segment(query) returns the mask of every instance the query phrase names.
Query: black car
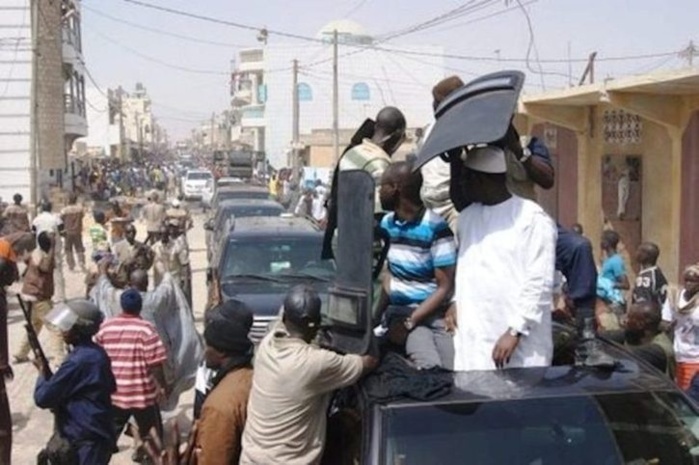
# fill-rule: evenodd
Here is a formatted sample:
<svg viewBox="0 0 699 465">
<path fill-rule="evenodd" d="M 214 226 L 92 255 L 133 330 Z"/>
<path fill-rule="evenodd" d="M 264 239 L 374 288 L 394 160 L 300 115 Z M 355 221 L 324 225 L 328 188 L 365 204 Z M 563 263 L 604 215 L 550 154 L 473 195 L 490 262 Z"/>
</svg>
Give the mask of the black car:
<svg viewBox="0 0 699 465">
<path fill-rule="evenodd" d="M 342 393 L 342 404 L 335 404 L 328 422 L 329 439 L 324 463 L 345 464 L 356 463 L 378 465 L 436 465 L 458 463 L 485 465 L 585 465 L 589 464 L 610 465 L 654 464 L 695 465 L 699 462 L 699 410 L 670 379 L 614 343 L 598 339 L 598 350 L 616 362 L 613 367 L 577 366 L 573 360 L 563 361 L 561 365 L 548 367 L 454 373 L 452 392 L 436 400 L 418 401 L 406 399 L 372 402 L 372 393 L 360 385 Z M 554 330 L 558 336 L 569 329 L 557 325 Z"/>
<path fill-rule="evenodd" d="M 204 227 L 206 234 L 207 258 L 210 260 L 215 248 L 220 246 L 220 239 L 227 234 L 231 226 L 231 222 L 241 218 L 267 216 L 278 216 L 285 212 L 284 207 L 276 201 L 265 199 L 244 199 L 232 199 L 221 202 L 216 210 L 214 215 L 205 222 Z"/>
<path fill-rule="evenodd" d="M 323 235 L 312 223 L 304 218 L 284 217 L 253 217 L 236 219 L 231 232 L 224 236 L 212 257 L 209 275 L 209 296 L 207 309 L 230 298 L 244 301 L 253 311 L 256 319 L 250 337 L 257 342 L 263 336 L 269 324 L 279 313 L 284 296 L 292 286 L 302 283 L 310 284 L 323 296 L 327 295 L 328 286 L 336 275 L 333 261 L 320 259 Z"/>
<path fill-rule="evenodd" d="M 242 183 L 238 184 L 234 184 L 218 188 L 217 187 L 209 204 L 204 207 L 208 207 L 215 211 L 220 203 L 227 200 L 236 199 L 271 199 L 268 188 L 264 186 Z"/>
<path fill-rule="evenodd" d="M 414 465 L 468 464 L 483 465 L 649 465 L 654 464 L 699 465 L 699 409 L 666 375 L 612 342 L 601 338 L 580 341 L 576 329 L 555 325 L 553 329 L 553 366 L 465 372 L 421 372 L 410 367 L 408 362 L 394 353 L 385 356 L 377 370 L 355 385 L 335 393 L 329 416 L 323 464 Z M 372 313 L 372 281 L 381 260 L 372 261 L 375 240 L 373 219 L 375 183 L 365 171 L 343 171 L 338 174 L 337 242 L 334 250 L 337 272 L 325 306 L 322 343 L 340 353 L 377 354 L 372 335 L 374 320 Z M 387 369 L 389 356 L 394 364 Z"/>
</svg>

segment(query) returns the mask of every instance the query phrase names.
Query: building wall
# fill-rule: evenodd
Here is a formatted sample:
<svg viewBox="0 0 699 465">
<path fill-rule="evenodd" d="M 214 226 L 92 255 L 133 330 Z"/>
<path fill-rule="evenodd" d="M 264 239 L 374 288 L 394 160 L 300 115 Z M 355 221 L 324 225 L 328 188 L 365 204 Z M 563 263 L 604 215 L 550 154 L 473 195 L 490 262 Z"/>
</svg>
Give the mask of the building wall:
<svg viewBox="0 0 699 465">
<path fill-rule="evenodd" d="M 692 115 L 682 137 L 681 186 L 681 213 L 680 256 L 678 266 L 678 277 L 686 265 L 699 262 L 699 213 L 699 164 L 699 111 L 695 111 Z"/>
<path fill-rule="evenodd" d="M 559 126 L 548 123 L 534 125 L 531 133 L 542 140 L 548 147 L 555 170 L 555 185 L 549 190 L 538 189 L 538 199 L 543 208 L 557 221 L 568 228 L 578 221 L 578 209 L 577 194 L 578 172 L 577 168 L 578 158 L 578 151 L 577 136 L 575 132 Z"/>
<path fill-rule="evenodd" d="M 46 170 L 63 170 L 67 163 L 67 157 L 64 145 L 64 119 L 65 115 L 64 96 L 64 83 L 62 49 L 61 1 L 47 2 L 41 1 L 39 5 L 37 32 L 38 65 L 37 74 L 37 118 L 39 161 L 39 166 L 45 175 Z M 45 193 L 47 186 L 42 186 L 41 191 Z"/>
<path fill-rule="evenodd" d="M 31 67 L 31 21 L 28 0 L 4 0 L 0 6 L 0 38 L 14 46 L 0 47 L 0 197 L 6 202 L 16 193 L 20 193 L 25 199 L 30 199 L 30 130 L 31 126 L 30 107 L 31 83 L 32 74 Z"/>
<path fill-rule="evenodd" d="M 430 121 L 432 113 L 431 88 L 445 76 L 443 52 L 441 47 L 422 46 L 409 48 L 431 54 L 427 57 L 421 57 L 419 62 L 401 55 L 373 50 L 347 55 L 349 48 L 340 45 L 339 76 L 339 128 L 344 129 L 356 129 L 366 117 L 374 117 L 381 108 L 388 105 L 395 105 L 403 111 L 410 127 L 422 127 Z M 300 125 L 301 141 L 305 143 L 313 129 L 331 129 L 333 120 L 332 103 L 332 70 L 330 61 L 303 71 L 304 64 L 330 59 L 332 51 L 330 46 L 304 44 L 303 46 L 268 46 L 265 50 L 265 80 L 267 99 L 265 106 L 266 132 L 265 150 L 273 166 L 286 166 L 285 151 L 289 148 L 292 138 L 292 73 L 289 69 L 294 59 L 298 59 L 302 69 L 298 79 L 300 84 L 305 86 L 300 103 Z M 357 87 L 352 88 L 356 85 L 366 85 L 368 96 Z"/>
</svg>

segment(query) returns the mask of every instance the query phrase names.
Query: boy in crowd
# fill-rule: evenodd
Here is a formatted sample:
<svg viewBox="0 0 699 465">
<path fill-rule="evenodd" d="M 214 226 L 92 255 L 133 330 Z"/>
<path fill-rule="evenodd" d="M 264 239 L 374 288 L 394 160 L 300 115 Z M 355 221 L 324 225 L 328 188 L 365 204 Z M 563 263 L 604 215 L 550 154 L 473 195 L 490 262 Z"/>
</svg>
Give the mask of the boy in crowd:
<svg viewBox="0 0 699 465">
<path fill-rule="evenodd" d="M 632 303 L 649 302 L 657 303 L 661 307 L 664 303 L 666 298 L 668 282 L 660 268 L 656 265 L 660 253 L 659 248 L 655 243 L 649 242 L 645 242 L 640 244 L 636 252 L 636 257 L 640 270 L 636 278 L 635 285 L 632 292 Z"/>
</svg>

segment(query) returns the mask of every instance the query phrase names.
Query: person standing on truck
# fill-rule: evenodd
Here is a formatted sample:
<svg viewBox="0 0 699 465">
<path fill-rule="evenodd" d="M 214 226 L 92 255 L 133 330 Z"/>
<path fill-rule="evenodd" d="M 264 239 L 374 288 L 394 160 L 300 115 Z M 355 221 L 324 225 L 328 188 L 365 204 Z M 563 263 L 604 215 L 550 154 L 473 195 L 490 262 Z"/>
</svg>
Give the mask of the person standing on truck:
<svg viewBox="0 0 699 465">
<path fill-rule="evenodd" d="M 375 201 L 376 211 L 380 211 L 380 203 L 378 193 L 381 176 L 391 162 L 391 156 L 395 153 L 405 140 L 406 121 L 402 112 L 394 107 L 385 107 L 377 114 L 373 137 L 364 139 L 361 144 L 346 152 L 341 158 L 339 164 L 339 171 L 354 170 L 363 170 L 371 174 L 376 183 L 376 196 Z"/>
<path fill-rule="evenodd" d="M 508 190 L 506 156 L 502 148 L 494 146 L 470 149 L 462 166 L 459 179 L 465 198 L 471 204 L 460 212 L 457 229 L 459 247 L 456 276 L 455 294 L 457 327 L 454 338 L 456 370 L 489 370 L 500 368 L 546 366 L 551 363 L 553 348 L 551 322 L 557 232 L 553 221 L 538 204 L 513 194 Z M 461 157 L 453 157 L 452 164 L 462 164 Z"/>
<path fill-rule="evenodd" d="M 293 287 L 284 299 L 282 321 L 275 326 L 260 343 L 255 355 L 252 389 L 248 405 L 247 420 L 242 440 L 243 448 L 240 463 L 245 465 L 260 464 L 318 464 L 322 456 L 325 440 L 328 404 L 333 391 L 353 384 L 364 374 L 376 366 L 377 361 L 374 357 L 350 354 L 342 355 L 321 348 L 311 343 L 315 338 L 321 323 L 321 302 L 317 293 L 306 284 Z"/>
</svg>

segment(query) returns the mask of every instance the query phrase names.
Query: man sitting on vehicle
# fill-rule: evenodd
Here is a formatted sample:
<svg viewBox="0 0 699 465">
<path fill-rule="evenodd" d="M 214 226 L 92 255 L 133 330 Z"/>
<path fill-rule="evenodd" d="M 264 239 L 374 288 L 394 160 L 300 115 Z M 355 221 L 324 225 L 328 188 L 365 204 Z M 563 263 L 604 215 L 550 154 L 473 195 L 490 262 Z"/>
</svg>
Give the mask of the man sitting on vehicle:
<svg viewBox="0 0 699 465">
<path fill-rule="evenodd" d="M 300 285 L 293 288 L 284 299 L 282 321 L 275 326 L 261 342 L 255 355 L 255 364 L 252 389 L 248 405 L 247 420 L 242 440 L 243 448 L 240 464 L 316 464 L 320 461 L 325 441 L 327 414 L 331 394 L 334 390 L 351 385 L 378 363 L 372 356 L 342 355 L 321 348 L 311 343 L 315 338 L 321 322 L 321 302 L 317 293 L 309 286 Z"/>
<path fill-rule="evenodd" d="M 631 352 L 674 379 L 675 369 L 675 364 L 673 344 L 668 335 L 660 329 L 661 320 L 661 309 L 659 303 L 655 301 L 644 301 L 631 306 L 628 312 L 624 329 L 604 332 L 603 335 L 617 342 L 625 345 Z"/>
<path fill-rule="evenodd" d="M 390 212 L 381 220 L 381 230 L 389 240 L 387 289 L 391 310 L 401 307 L 406 311 L 404 325 L 408 332 L 405 344 L 406 353 L 419 368 L 431 368 L 437 366 L 452 370 L 454 356 L 452 336 L 446 330 L 444 316 L 448 302 L 453 292 L 456 257 L 454 236 L 446 221 L 438 214 L 425 207 L 420 197 L 422 178 L 420 172 L 412 173 L 411 163 L 397 162 L 388 167 L 382 177 L 379 191 L 382 208 Z"/>
</svg>

